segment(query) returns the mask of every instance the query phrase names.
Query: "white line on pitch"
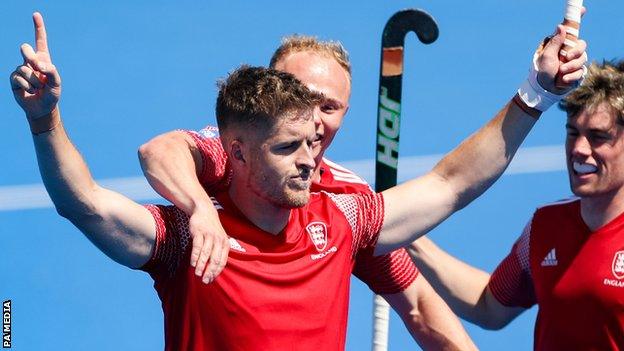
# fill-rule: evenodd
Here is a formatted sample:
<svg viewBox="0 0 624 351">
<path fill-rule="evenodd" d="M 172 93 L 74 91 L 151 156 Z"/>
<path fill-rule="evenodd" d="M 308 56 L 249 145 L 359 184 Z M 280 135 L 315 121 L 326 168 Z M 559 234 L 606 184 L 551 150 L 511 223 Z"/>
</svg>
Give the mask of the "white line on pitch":
<svg viewBox="0 0 624 351">
<path fill-rule="evenodd" d="M 562 171 L 566 169 L 563 145 L 553 145 L 521 148 L 505 173 L 506 175 Z M 0 211 L 6 211 L 45 208 L 51 208 L 52 204 L 42 183 L 31 184 L 0 186 Z M 143 176 L 138 177 L 113 178 L 97 180 L 101 186 L 117 191 L 136 201 L 146 201 L 160 198 L 151 188 Z M 422 174 L 431 169 L 443 155 L 442 154 L 405 157 L 399 158 L 399 181 L 403 181 Z M 341 165 L 353 171 L 365 179 L 370 183 L 374 182 L 374 159 L 339 162 Z"/>
</svg>

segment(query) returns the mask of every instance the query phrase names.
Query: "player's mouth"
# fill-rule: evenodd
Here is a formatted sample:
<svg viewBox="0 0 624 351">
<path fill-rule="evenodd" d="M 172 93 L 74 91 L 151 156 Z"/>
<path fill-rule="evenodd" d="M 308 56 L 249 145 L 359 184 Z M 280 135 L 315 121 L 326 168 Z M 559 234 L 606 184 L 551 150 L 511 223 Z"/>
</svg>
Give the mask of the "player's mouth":
<svg viewBox="0 0 624 351">
<path fill-rule="evenodd" d="M 308 176 L 304 177 L 300 176 L 294 176 L 296 177 L 291 177 L 290 181 L 287 183 L 289 184 L 291 188 L 298 190 L 307 190 L 310 188 L 311 184 L 311 178 Z"/>
<path fill-rule="evenodd" d="M 295 188 L 299 190 L 304 190 L 308 189 L 311 185 L 311 175 L 312 175 L 311 171 L 306 168 L 304 168 L 297 174 L 291 176 L 290 179 L 289 183 Z"/>
<path fill-rule="evenodd" d="M 573 166 L 574 173 L 579 176 L 584 176 L 597 173 L 597 167 L 594 165 L 587 163 L 583 163 L 574 161 L 572 166 Z"/>
</svg>

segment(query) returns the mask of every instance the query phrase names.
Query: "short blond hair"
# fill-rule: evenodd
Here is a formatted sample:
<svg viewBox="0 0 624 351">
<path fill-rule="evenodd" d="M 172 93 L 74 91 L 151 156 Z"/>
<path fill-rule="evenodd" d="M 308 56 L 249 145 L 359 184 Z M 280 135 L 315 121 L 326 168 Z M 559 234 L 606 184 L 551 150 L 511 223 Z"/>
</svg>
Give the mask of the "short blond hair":
<svg viewBox="0 0 624 351">
<path fill-rule="evenodd" d="M 617 61 L 603 61 L 601 65 L 595 62 L 590 65 L 587 76 L 581 85 L 566 97 L 560 105 L 567 113 L 568 117 L 575 117 L 584 110 L 591 111 L 603 103 L 607 103 L 616 114 L 617 122 L 624 125 L 624 60 Z"/>
<path fill-rule="evenodd" d="M 334 59 L 348 74 L 350 80 L 351 78 L 351 65 L 348 52 L 339 41 L 322 41 L 314 36 L 298 35 L 293 35 L 284 37 L 281 44 L 274 53 L 270 61 L 270 67 L 275 68 L 276 64 L 287 56 L 292 53 L 308 51 L 321 54 Z"/>
</svg>

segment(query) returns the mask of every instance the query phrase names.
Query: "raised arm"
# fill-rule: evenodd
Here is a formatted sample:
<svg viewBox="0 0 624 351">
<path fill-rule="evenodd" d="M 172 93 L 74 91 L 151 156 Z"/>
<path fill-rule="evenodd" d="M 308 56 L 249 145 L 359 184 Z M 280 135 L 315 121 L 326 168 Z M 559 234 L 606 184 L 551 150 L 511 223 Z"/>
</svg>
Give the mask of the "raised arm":
<svg viewBox="0 0 624 351">
<path fill-rule="evenodd" d="M 184 211 L 189 217 L 189 229 L 192 239 L 191 264 L 195 269 L 195 274 L 202 277 L 203 283 L 210 283 L 225 267 L 229 251 L 228 237 L 220 222 L 217 211 L 208 195 L 200 183 L 198 176 L 202 175 L 204 168 L 215 163 L 204 162 L 203 157 L 210 158 L 211 154 L 207 152 L 206 147 L 202 148 L 197 144 L 198 139 L 191 134 L 183 131 L 174 131 L 156 137 L 139 148 L 139 157 L 144 174 L 150 184 L 158 193 Z M 224 177 L 213 168 L 209 169 L 213 182 L 219 182 L 218 176 Z M 220 144 L 220 140 L 204 141 L 204 144 L 211 143 L 216 149 Z"/>
<path fill-rule="evenodd" d="M 555 77 L 559 71 L 565 83 L 573 83 L 581 79 L 583 72 L 583 65 L 587 59 L 585 52 L 586 44 L 582 41 L 573 49 L 567 52 L 569 62 L 561 64 L 557 57 L 565 38 L 565 29 L 559 25 L 557 34 L 540 50 L 535 62 L 536 70 L 530 85 L 523 85 L 523 89 L 497 113 L 495 117 L 446 156 L 427 174 L 385 191 L 385 221 L 374 254 L 381 254 L 410 243 L 433 228 L 456 211 L 464 207 L 490 187 L 506 168 L 520 145 L 535 123 L 538 116 L 547 107 L 546 101 L 555 102 L 567 91 L 555 89 Z M 536 88 L 535 80 L 541 83 Z"/>
<path fill-rule="evenodd" d="M 453 311 L 463 318 L 486 329 L 501 329 L 526 309 L 521 307 L 509 307 L 502 304 L 493 296 L 488 286 L 490 279 L 490 274 L 471 266 L 452 256 L 440 248 L 425 236 L 420 238 L 408 247 L 408 251 L 419 268 L 421 272 L 431 284 L 437 293 L 446 301 Z"/>
<path fill-rule="evenodd" d="M 50 58 L 43 18 L 36 12 L 33 16 L 36 36 L 36 51 L 28 44 L 21 45 L 21 51 L 24 61 L 11 75 L 10 80 L 15 99 L 25 112 L 32 132 L 40 172 L 45 186 L 60 215 L 67 218 L 87 236 L 98 248 L 115 261 L 132 268 L 142 267 L 149 259 L 154 245 L 155 235 L 155 222 L 148 210 L 121 195 L 98 186 L 93 179 L 84 161 L 69 139 L 63 127 L 59 110 L 58 103 L 61 93 L 61 79 Z"/>
</svg>

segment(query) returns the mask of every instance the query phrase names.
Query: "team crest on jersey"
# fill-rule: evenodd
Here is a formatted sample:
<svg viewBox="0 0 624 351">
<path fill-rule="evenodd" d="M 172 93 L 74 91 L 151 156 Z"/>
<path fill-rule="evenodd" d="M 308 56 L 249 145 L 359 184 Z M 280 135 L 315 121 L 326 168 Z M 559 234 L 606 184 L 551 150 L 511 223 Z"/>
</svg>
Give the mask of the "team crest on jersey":
<svg viewBox="0 0 624 351">
<path fill-rule="evenodd" d="M 326 248 L 328 240 L 327 227 L 325 223 L 321 222 L 311 222 L 306 226 L 306 230 L 310 238 L 316 247 L 317 251 L 322 252 Z"/>
<path fill-rule="evenodd" d="M 618 279 L 620 279 L 624 278 L 624 250 L 622 250 L 615 253 L 612 265 L 612 272 L 614 276 Z"/>
</svg>

